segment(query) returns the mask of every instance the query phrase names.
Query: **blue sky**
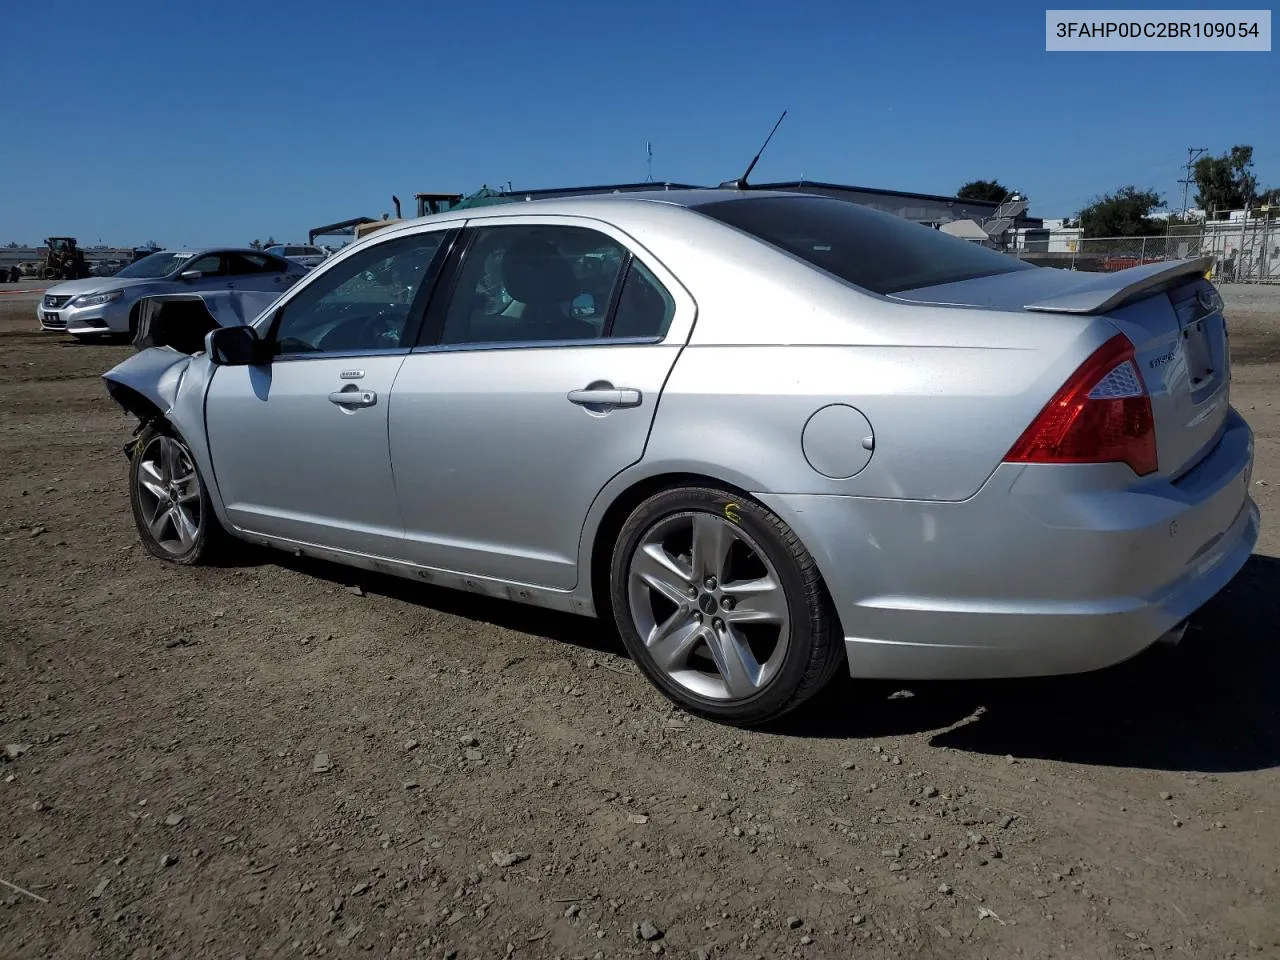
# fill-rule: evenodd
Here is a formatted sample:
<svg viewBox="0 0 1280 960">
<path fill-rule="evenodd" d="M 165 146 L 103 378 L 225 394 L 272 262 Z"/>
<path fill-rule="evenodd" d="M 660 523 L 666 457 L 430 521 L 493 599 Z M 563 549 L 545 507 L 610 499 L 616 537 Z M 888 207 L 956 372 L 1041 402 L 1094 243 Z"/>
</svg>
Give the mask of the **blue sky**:
<svg viewBox="0 0 1280 960">
<path fill-rule="evenodd" d="M 783 107 L 791 111 L 752 177 L 757 180 L 804 178 L 948 194 L 969 179 L 994 177 L 1030 196 L 1036 216 L 1070 215 L 1094 195 L 1128 183 L 1158 188 L 1180 205 L 1177 183 L 1188 145 L 1222 152 L 1237 142 L 1255 145 L 1255 170 L 1263 185 L 1280 185 L 1280 53 L 1081 54 L 1044 52 L 1044 6 L 1026 3 L 678 2 L 654 0 L 641 4 L 310 0 L 306 2 L 75 3 L 20 3 L 5 12 L 0 87 L 5 102 L 0 140 L 0 242 L 69 233 L 88 243 L 190 245 L 304 238 L 310 225 L 390 211 L 392 192 L 407 203 L 415 191 L 471 192 L 483 183 L 530 188 L 644 180 L 646 142 L 652 142 L 654 178 L 710 184 L 740 174 Z"/>
</svg>

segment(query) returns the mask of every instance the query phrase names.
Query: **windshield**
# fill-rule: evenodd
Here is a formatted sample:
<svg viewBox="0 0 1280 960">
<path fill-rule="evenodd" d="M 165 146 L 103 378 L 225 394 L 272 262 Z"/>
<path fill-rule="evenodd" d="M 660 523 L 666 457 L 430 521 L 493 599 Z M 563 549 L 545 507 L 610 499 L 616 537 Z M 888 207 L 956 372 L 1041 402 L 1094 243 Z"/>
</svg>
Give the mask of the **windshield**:
<svg viewBox="0 0 1280 960">
<path fill-rule="evenodd" d="M 816 196 L 797 196 L 721 200 L 699 205 L 694 209 L 783 250 L 847 282 L 874 293 L 885 295 L 911 289 L 1036 268 L 985 246 L 959 239 L 900 217 L 846 201 Z"/>
<path fill-rule="evenodd" d="M 132 278 L 158 278 L 168 276 L 181 264 L 190 259 L 191 254 L 185 253 L 157 252 L 141 259 L 117 272 L 115 277 Z"/>
</svg>

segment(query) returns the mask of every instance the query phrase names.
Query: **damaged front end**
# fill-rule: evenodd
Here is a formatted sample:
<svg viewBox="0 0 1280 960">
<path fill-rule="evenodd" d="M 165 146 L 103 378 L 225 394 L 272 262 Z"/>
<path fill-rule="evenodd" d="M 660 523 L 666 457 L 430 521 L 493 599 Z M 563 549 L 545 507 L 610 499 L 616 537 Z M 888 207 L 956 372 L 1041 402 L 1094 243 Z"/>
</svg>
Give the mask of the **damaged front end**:
<svg viewBox="0 0 1280 960">
<path fill-rule="evenodd" d="M 279 293 L 254 291 L 224 290 L 154 295 L 141 300 L 133 345 L 140 350 L 155 347 L 169 346 L 180 352 L 190 354 L 202 352 L 206 335 L 215 328 L 250 324 L 279 297 Z"/>
<path fill-rule="evenodd" d="M 135 340 L 139 352 L 103 374 L 105 386 L 113 401 L 139 421 L 123 451 L 131 462 L 139 452 L 138 443 L 146 429 L 152 425 L 184 442 L 209 497 L 209 504 L 223 529 L 232 529 L 224 508 L 210 454 L 204 414 L 205 397 L 216 368 L 205 351 L 208 335 L 215 329 L 248 324 L 277 297 L 270 295 L 233 291 L 156 296 L 144 305 Z"/>
<path fill-rule="evenodd" d="M 154 347 L 143 350 L 104 373 L 103 378 L 108 394 L 126 412 L 136 417 L 139 422 L 124 450 L 127 457 L 132 457 L 137 438 L 148 425 L 158 420 L 170 420 L 187 368 L 194 359 L 193 355 L 181 353 L 170 347 Z"/>
<path fill-rule="evenodd" d="M 278 298 L 278 293 L 228 290 L 154 295 L 141 300 L 133 344 L 140 352 L 103 374 L 109 395 L 122 409 L 138 418 L 138 425 L 125 448 L 126 456 L 132 456 L 139 436 L 148 425 L 161 419 L 169 422 L 174 429 L 196 442 L 204 431 L 199 409 L 212 367 L 204 356 L 206 337 L 214 328 L 249 324 Z"/>
</svg>

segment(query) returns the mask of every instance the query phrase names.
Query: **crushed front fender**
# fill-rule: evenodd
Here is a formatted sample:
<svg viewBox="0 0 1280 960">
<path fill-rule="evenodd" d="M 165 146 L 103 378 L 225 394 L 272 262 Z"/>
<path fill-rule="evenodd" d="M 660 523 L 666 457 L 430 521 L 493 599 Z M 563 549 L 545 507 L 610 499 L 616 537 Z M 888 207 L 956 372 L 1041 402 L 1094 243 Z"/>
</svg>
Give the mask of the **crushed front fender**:
<svg viewBox="0 0 1280 960">
<path fill-rule="evenodd" d="M 170 347 L 156 347 L 140 351 L 102 375 L 109 394 L 122 409 L 136 417 L 139 422 L 131 440 L 125 446 L 126 455 L 132 457 L 137 437 L 148 424 L 162 420 L 185 441 L 196 463 L 218 520 L 227 528 L 227 523 L 209 451 L 204 419 L 204 401 L 209 382 L 216 369 L 204 354 L 185 354 Z"/>
<path fill-rule="evenodd" d="M 142 419 L 151 419 L 158 415 L 167 417 L 174 406 L 185 372 L 194 357 L 167 347 L 159 347 L 141 351 L 112 368 L 102 375 L 111 398 L 126 411 Z"/>
</svg>

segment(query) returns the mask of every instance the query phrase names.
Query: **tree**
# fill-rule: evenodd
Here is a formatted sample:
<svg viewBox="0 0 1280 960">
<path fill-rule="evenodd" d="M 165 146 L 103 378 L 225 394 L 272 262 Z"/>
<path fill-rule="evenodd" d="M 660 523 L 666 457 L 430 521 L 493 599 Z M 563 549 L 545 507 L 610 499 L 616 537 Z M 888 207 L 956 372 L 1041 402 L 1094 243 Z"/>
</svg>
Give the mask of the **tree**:
<svg viewBox="0 0 1280 960">
<path fill-rule="evenodd" d="M 17 249 L 21 246 L 16 241 L 12 241 L 7 244 L 8 249 Z"/>
<path fill-rule="evenodd" d="M 997 181 L 974 180 L 965 184 L 956 193 L 957 198 L 967 200 L 994 202 L 999 203 L 1005 200 L 1012 192 Z"/>
<path fill-rule="evenodd" d="M 1252 172 L 1253 147 L 1249 145 L 1237 145 L 1219 157 L 1208 156 L 1200 158 L 1194 165 L 1194 177 L 1197 187 L 1195 202 L 1207 212 L 1229 211 L 1257 204 L 1257 178 Z"/>
<path fill-rule="evenodd" d="M 249 245 L 251 249 L 255 250 L 259 250 L 263 249 L 263 244 L 261 240 L 255 238 L 251 241 Z"/>
<path fill-rule="evenodd" d="M 1140 190 L 1132 185 L 1126 185 L 1115 192 L 1097 198 L 1080 212 L 1079 219 L 1085 238 L 1156 235 L 1164 231 L 1161 222 L 1151 219 L 1151 212 L 1166 206 L 1154 189 Z"/>
</svg>

